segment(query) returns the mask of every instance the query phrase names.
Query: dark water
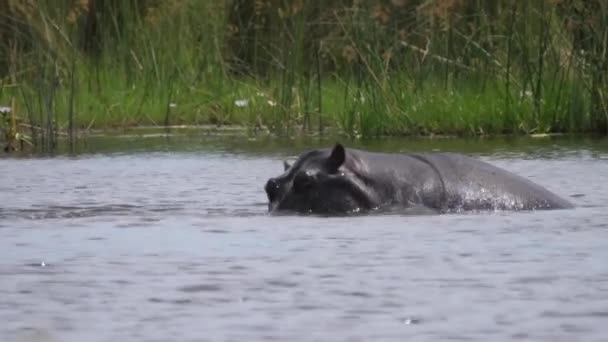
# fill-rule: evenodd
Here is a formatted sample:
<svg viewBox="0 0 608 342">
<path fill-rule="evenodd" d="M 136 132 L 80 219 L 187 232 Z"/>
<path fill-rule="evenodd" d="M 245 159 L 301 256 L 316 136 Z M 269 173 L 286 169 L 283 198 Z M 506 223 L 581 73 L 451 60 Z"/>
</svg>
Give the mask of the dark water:
<svg viewBox="0 0 608 342">
<path fill-rule="evenodd" d="M 92 140 L 73 155 L 3 157 L 0 161 L 0 341 L 429 341 L 452 340 L 500 341 L 521 340 L 548 341 L 607 341 L 608 333 L 608 141 L 587 139 L 465 140 L 390 140 L 359 142 L 356 146 L 377 150 L 455 150 L 472 154 L 525 176 L 570 199 L 578 208 L 570 210 L 517 213 L 500 212 L 430 216 L 383 215 L 345 218 L 266 216 L 266 199 L 262 189 L 266 179 L 281 172 L 283 158 L 309 147 L 332 142 L 266 141 L 206 137 L 164 139 L 121 138 Z"/>
</svg>

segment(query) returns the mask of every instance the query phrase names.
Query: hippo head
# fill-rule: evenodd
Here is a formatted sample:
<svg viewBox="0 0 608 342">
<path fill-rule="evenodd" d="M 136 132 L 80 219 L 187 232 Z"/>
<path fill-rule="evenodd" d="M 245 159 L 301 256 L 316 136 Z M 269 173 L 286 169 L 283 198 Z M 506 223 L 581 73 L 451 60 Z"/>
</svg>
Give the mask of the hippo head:
<svg viewBox="0 0 608 342">
<path fill-rule="evenodd" d="M 285 172 L 278 177 L 269 179 L 265 187 L 269 202 L 269 212 L 286 211 L 301 213 L 324 214 L 344 214 L 362 211 L 371 209 L 374 202 L 366 185 L 366 181 L 360 172 L 362 164 L 356 156 L 347 153 L 342 145 L 337 144 L 331 149 L 315 150 L 304 153 L 291 165 L 285 162 Z"/>
</svg>

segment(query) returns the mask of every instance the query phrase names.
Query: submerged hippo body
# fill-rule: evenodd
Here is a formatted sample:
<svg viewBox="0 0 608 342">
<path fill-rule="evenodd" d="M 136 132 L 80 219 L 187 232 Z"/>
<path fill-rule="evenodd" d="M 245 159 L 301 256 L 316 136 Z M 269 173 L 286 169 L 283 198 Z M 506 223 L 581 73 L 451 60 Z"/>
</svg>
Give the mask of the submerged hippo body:
<svg viewBox="0 0 608 342">
<path fill-rule="evenodd" d="M 334 148 L 309 151 L 301 155 L 292 166 L 285 163 L 285 171 L 281 176 L 268 180 L 265 187 L 269 200 L 269 211 L 291 211 L 300 213 L 339 214 L 387 209 L 427 208 L 439 212 L 470 210 L 526 210 L 571 208 L 572 204 L 538 185 L 522 177 L 477 159 L 454 153 L 424 153 L 402 154 L 375 153 L 352 149 L 346 149 L 338 143 Z"/>
</svg>

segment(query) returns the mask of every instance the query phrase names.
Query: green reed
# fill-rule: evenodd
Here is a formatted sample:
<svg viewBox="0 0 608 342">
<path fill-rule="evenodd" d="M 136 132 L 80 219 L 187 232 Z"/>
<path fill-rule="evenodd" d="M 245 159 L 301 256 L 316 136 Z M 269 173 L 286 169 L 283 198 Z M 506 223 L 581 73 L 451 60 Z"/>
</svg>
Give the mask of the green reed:
<svg viewBox="0 0 608 342">
<path fill-rule="evenodd" d="M 50 151 L 64 134 L 72 144 L 90 129 L 117 129 L 139 125 L 168 126 L 178 124 L 246 125 L 254 132 L 266 131 L 289 136 L 305 133 L 323 133 L 325 128 L 334 128 L 353 137 L 386 135 L 433 134 L 479 135 L 572 132 L 608 132 L 608 54 L 608 6 L 601 1 L 494 0 L 490 1 L 345 1 L 326 3 L 291 0 L 232 0 L 225 3 L 188 0 L 155 1 L 140 0 L 93 2 L 8 0 L 12 7 L 0 4 L 4 25 L 0 26 L 0 106 L 13 96 L 18 99 L 23 130 L 29 130 L 33 140 Z"/>
</svg>

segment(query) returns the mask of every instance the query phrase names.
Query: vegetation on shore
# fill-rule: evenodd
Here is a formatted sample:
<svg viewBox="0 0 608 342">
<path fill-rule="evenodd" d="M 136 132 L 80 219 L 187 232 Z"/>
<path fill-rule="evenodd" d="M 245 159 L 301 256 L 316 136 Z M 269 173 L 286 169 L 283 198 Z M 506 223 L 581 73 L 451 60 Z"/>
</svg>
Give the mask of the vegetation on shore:
<svg viewBox="0 0 608 342">
<path fill-rule="evenodd" d="M 16 117 L 19 129 L 31 136 L 33 142 L 51 148 L 61 131 L 73 138 L 78 131 L 146 125 L 203 124 L 244 125 L 254 131 L 262 130 L 285 135 L 321 132 L 329 126 L 352 136 L 419 134 L 454 134 L 461 135 L 590 132 L 608 134 L 608 3 L 602 0 L 439 0 L 344 0 L 332 2 L 293 0 L 227 0 L 223 2 L 188 0 L 59 0 L 53 1 L 7 0 L 0 3 L 0 106 L 16 103 L 11 115 L 4 113 L 0 125 L 7 132 L 9 122 Z"/>
</svg>

